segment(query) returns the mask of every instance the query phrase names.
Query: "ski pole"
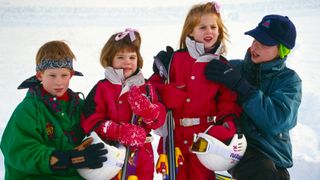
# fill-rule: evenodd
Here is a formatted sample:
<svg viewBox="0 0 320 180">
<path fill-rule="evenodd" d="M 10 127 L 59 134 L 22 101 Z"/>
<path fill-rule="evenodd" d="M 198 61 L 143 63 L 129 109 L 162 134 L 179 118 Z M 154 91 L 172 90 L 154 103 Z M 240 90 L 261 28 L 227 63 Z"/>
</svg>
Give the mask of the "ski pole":
<svg viewBox="0 0 320 180">
<path fill-rule="evenodd" d="M 130 150 L 129 146 L 126 146 L 126 152 L 124 162 L 124 164 L 122 168 L 121 176 L 121 180 L 126 180 L 127 173 L 128 163 L 129 158 L 131 153 Z M 136 117 L 136 115 L 134 114 L 132 114 L 131 124 L 133 124 Z"/>
<path fill-rule="evenodd" d="M 175 151 L 174 138 L 173 125 L 173 121 L 172 112 L 170 109 L 168 112 L 168 150 L 169 168 L 169 179 L 171 180 L 175 180 L 176 178 L 176 166 Z"/>
<path fill-rule="evenodd" d="M 126 152 L 125 157 L 124 164 L 122 168 L 121 176 L 121 180 L 125 180 L 126 178 L 127 171 L 126 173 L 127 169 L 127 165 L 130 154 L 130 150 L 128 146 L 126 146 Z"/>
<path fill-rule="evenodd" d="M 168 139 L 168 143 L 167 141 L 168 147 L 168 151 L 169 171 L 169 180 L 175 180 L 176 178 L 176 158 L 175 153 L 174 134 L 174 121 L 172 113 L 172 110 L 168 110 L 167 115 L 167 123 Z M 159 75 L 164 78 L 165 78 L 165 83 L 169 84 L 170 82 L 169 71 L 170 73 L 170 63 L 168 67 L 168 72 L 165 67 L 159 58 L 155 57 L 154 56 L 154 61 L 159 71 Z M 165 137 L 163 140 L 165 141 Z M 164 149 L 166 149 L 165 146 Z M 171 58 L 170 61 L 171 63 Z"/>
</svg>

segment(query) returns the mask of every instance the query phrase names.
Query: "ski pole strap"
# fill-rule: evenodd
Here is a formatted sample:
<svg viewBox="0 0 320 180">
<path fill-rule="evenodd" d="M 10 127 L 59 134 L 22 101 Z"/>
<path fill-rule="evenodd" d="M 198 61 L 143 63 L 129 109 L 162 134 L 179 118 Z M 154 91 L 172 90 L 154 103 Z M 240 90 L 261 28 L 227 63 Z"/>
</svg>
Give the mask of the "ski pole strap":
<svg viewBox="0 0 320 180">
<path fill-rule="evenodd" d="M 239 118 L 234 114 L 232 114 L 230 115 L 234 117 L 234 122 L 237 130 L 236 133 L 239 134 L 243 134 L 240 123 L 239 122 L 240 118 Z"/>
</svg>

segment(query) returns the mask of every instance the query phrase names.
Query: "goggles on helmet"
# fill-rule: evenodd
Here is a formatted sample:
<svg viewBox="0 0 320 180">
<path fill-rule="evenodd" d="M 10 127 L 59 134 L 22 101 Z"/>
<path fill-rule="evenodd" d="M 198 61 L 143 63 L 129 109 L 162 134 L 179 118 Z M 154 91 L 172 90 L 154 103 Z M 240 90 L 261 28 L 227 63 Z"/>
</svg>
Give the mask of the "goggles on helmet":
<svg viewBox="0 0 320 180">
<path fill-rule="evenodd" d="M 233 137 L 228 145 L 227 145 L 214 137 L 210 136 L 207 132 L 213 126 L 211 126 L 203 133 L 199 133 L 194 135 L 193 143 L 190 148 L 191 152 L 196 154 L 197 157 L 202 164 L 209 169 L 215 171 L 223 171 L 227 170 L 231 168 L 236 164 L 237 164 L 244 154 L 247 146 L 245 135 L 236 133 Z"/>
<path fill-rule="evenodd" d="M 231 155 L 231 152 L 227 145 L 220 141 L 215 138 L 210 138 L 211 136 L 207 134 L 201 133 L 197 134 L 199 135 L 194 135 L 194 139 L 193 143 L 191 147 L 191 152 L 192 152 L 196 154 L 206 154 L 211 153 L 222 156 L 222 157 L 227 158 L 231 158 L 233 159 Z M 237 160 L 239 159 L 234 159 Z"/>
</svg>

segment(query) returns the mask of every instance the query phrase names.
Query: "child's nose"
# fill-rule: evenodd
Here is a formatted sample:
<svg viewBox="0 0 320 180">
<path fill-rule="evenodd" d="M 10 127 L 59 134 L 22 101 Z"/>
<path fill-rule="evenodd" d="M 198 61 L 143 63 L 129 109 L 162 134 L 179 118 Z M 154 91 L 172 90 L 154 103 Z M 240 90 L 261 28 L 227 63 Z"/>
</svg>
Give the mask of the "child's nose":
<svg viewBox="0 0 320 180">
<path fill-rule="evenodd" d="M 124 62 L 125 65 L 130 65 L 131 63 L 130 58 L 126 58 Z"/>
<path fill-rule="evenodd" d="M 209 27 L 207 28 L 206 29 L 207 34 L 208 33 L 212 33 L 213 30 Z"/>
<path fill-rule="evenodd" d="M 123 62 L 122 67 L 123 68 L 125 68 L 131 66 L 131 62 L 127 59 Z"/>
<path fill-rule="evenodd" d="M 59 77 L 57 78 L 56 79 L 56 84 L 61 84 L 63 81 L 63 79 Z"/>
<path fill-rule="evenodd" d="M 257 49 L 259 47 L 259 43 L 257 41 L 253 41 L 251 47 L 251 49 Z"/>
</svg>

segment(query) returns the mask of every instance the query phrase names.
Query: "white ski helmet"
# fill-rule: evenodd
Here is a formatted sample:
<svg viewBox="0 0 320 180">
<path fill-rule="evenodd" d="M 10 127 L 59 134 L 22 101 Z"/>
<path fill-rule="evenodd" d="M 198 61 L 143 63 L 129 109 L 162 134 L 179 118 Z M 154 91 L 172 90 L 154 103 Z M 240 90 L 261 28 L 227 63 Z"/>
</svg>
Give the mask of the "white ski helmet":
<svg viewBox="0 0 320 180">
<path fill-rule="evenodd" d="M 92 169 L 87 168 L 77 169 L 79 174 L 84 178 L 90 180 L 103 180 L 110 179 L 117 175 L 118 173 L 121 169 L 124 163 L 125 156 L 126 152 L 126 148 L 122 145 L 118 143 L 117 147 L 112 145 L 107 144 L 102 140 L 100 138 L 95 132 L 91 132 L 90 136 L 86 137 L 85 139 L 89 137 L 93 137 L 93 141 L 92 144 L 99 143 L 101 142 L 104 143 L 104 148 L 105 148 L 109 151 L 106 155 L 108 160 L 104 162 L 102 168 Z"/>
<path fill-rule="evenodd" d="M 195 134 L 194 137 L 193 143 L 190 150 L 197 155 L 197 157 L 204 166 L 209 169 L 213 171 L 224 171 L 228 170 L 237 164 L 244 154 L 247 146 L 247 142 L 245 136 L 242 134 L 235 134 L 232 139 L 229 145 L 225 144 L 219 140 L 211 136 L 206 133 L 211 127 L 210 127 L 203 133 Z"/>
</svg>

